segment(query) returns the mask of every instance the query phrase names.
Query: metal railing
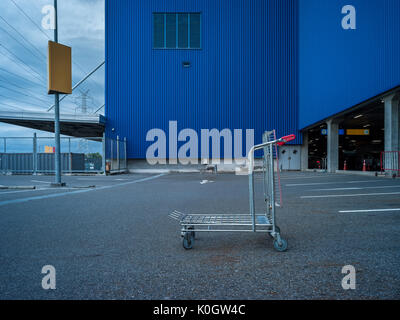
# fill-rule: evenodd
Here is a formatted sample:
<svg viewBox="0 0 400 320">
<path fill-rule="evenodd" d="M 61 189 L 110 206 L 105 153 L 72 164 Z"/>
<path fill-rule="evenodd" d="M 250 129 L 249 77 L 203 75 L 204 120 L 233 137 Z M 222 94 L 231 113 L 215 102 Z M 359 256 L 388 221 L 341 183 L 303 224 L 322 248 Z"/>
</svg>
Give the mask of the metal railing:
<svg viewBox="0 0 400 320">
<path fill-rule="evenodd" d="M 127 155 L 126 138 L 122 140 L 116 139 L 93 137 L 80 138 L 66 137 L 61 137 L 61 165 L 62 173 L 67 174 L 78 173 L 92 173 L 97 174 L 125 172 L 127 169 Z M 54 137 L 37 137 L 35 133 L 33 137 L 6 137 L 0 138 L 0 174 L 55 174 L 55 168 Z"/>
<path fill-rule="evenodd" d="M 116 140 L 114 139 L 106 138 L 104 147 L 105 147 L 106 162 L 105 167 L 107 172 L 111 173 L 120 172 L 126 172 L 128 168 L 127 165 L 127 148 L 126 137 L 122 140 L 117 136 Z"/>
</svg>

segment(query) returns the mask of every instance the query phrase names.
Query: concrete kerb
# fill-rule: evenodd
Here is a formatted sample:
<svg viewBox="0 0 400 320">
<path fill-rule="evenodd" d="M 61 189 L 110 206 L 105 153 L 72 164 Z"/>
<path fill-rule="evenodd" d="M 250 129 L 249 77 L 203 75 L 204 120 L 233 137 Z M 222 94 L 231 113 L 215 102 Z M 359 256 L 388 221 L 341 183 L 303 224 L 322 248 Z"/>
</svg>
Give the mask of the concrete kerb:
<svg viewBox="0 0 400 320">
<path fill-rule="evenodd" d="M 8 186 L 0 185 L 0 190 L 32 190 L 36 189 L 36 186 Z"/>
<path fill-rule="evenodd" d="M 136 174 L 159 174 L 182 173 L 235 173 L 247 171 L 247 167 L 238 167 L 234 168 L 230 167 L 218 167 L 217 170 L 211 169 L 159 169 L 161 168 L 153 169 L 129 169 L 129 173 Z M 366 172 L 358 171 L 348 171 L 338 170 L 334 173 L 338 174 L 359 175 L 364 176 L 391 177 L 391 175 L 383 175 L 379 172 L 371 171 Z M 307 172 L 327 173 L 327 170 L 313 169 L 308 169 L 304 171 Z M 263 168 L 256 166 L 254 172 L 261 172 Z"/>
<path fill-rule="evenodd" d="M 372 177 L 392 178 L 392 175 L 383 173 L 383 174 L 379 171 L 363 171 L 343 170 L 336 170 L 334 174 L 351 175 L 367 176 Z M 324 173 L 328 173 L 327 170 L 315 169 L 308 169 L 304 171 L 307 172 L 313 172 Z"/>
<path fill-rule="evenodd" d="M 242 164 L 232 163 L 230 164 L 220 163 L 218 164 L 203 164 L 199 166 L 193 165 L 160 165 L 152 166 L 147 164 L 129 168 L 128 172 L 134 174 L 159 174 L 182 173 L 232 173 L 234 174 L 246 172 L 247 173 L 248 169 L 247 164 Z M 255 171 L 260 171 L 263 165 L 262 160 L 256 159 L 254 167 Z"/>
<path fill-rule="evenodd" d="M 363 176 L 386 177 L 391 177 L 389 176 L 376 171 L 361 171 L 343 170 L 336 170 L 336 173 L 339 174 L 357 175 Z"/>
<path fill-rule="evenodd" d="M 202 170 L 198 169 L 129 169 L 129 173 L 136 174 L 161 174 L 180 173 L 199 173 L 203 172 Z"/>
</svg>

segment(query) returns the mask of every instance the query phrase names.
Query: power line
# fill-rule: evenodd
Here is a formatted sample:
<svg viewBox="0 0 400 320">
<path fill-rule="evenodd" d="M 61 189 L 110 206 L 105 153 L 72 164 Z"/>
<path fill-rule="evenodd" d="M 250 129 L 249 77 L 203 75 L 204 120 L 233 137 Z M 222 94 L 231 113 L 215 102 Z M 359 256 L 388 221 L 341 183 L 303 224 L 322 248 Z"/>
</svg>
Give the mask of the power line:
<svg viewBox="0 0 400 320">
<path fill-rule="evenodd" d="M 77 62 L 73 62 L 73 66 L 74 64 L 85 76 L 87 73 Z M 88 78 L 87 80 L 96 86 L 102 89 L 104 89 L 100 86 L 102 85 L 100 85 L 91 78 Z"/>
<path fill-rule="evenodd" d="M 24 16 L 32 22 L 42 34 L 44 34 L 47 39 L 51 40 L 49 36 L 43 31 L 41 27 L 37 25 L 33 19 L 13 0 L 9 0 L 21 11 Z"/>
<path fill-rule="evenodd" d="M 36 71 L 22 60 L 5 47 L 4 45 L 0 44 L 0 47 L 4 48 L 7 52 L 15 58 L 21 63 L 24 65 L 33 72 L 37 74 L 37 75 L 43 79 L 38 79 L 40 80 L 46 80 L 41 74 Z M 0 51 L 3 55 L 7 57 L 5 54 Z M 14 60 L 12 61 L 17 62 L 13 59 L 10 60 Z"/>
<path fill-rule="evenodd" d="M 51 39 L 48 34 L 45 33 L 42 29 L 30 16 L 30 15 L 25 12 L 14 0 L 10 0 L 17 8 L 31 23 L 35 25 L 38 30 L 49 40 L 51 40 Z M 74 62 L 73 61 L 73 65 L 77 66 L 79 70 L 85 74 L 87 73 L 85 71 L 78 63 Z M 94 79 L 89 78 L 88 80 L 92 82 L 95 86 L 102 87 L 97 83 L 93 80 Z M 13 28 L 14 30 L 16 29 L 14 28 Z"/>
<path fill-rule="evenodd" d="M 33 24 L 35 24 L 38 29 L 44 34 L 47 39 L 51 40 L 51 39 L 47 34 L 43 32 L 42 28 L 39 27 L 28 14 L 27 14 L 19 7 L 17 5 L 14 1 L 15 0 L 9 0 L 11 1 L 24 13 Z M 84 75 L 88 73 L 76 62 L 72 62 Z M 94 84 L 99 86 L 94 80 L 90 79 L 89 80 L 90 82 L 91 80 Z"/>
<path fill-rule="evenodd" d="M 1 88 L 17 93 L 17 94 L 25 96 L 30 98 L 34 98 L 38 100 L 39 101 L 46 103 L 46 104 L 50 102 L 45 100 L 44 100 L 40 98 L 33 96 L 35 95 L 30 95 L 26 94 L 14 89 L 8 88 L 10 87 L 5 87 L 4 85 L 0 85 L 0 89 Z M 28 90 L 23 89 L 26 91 Z"/>
<path fill-rule="evenodd" d="M 29 70 L 27 69 L 20 63 L 14 59 L 6 55 L 2 52 L 0 50 L 0 54 L 9 59 L 13 62 L 18 66 L 22 68 L 27 72 L 33 77 L 37 80 L 42 81 L 44 80 L 41 79 L 36 75 Z"/>
<path fill-rule="evenodd" d="M 42 87 L 44 86 L 43 83 L 35 82 L 24 77 L 15 73 L 9 71 L 5 69 L 0 67 L 0 71 L 6 72 L 7 73 L 15 77 L 16 77 L 21 80 L 28 82 L 32 84 L 36 84 L 34 85 Z"/>
<path fill-rule="evenodd" d="M 15 101 L 29 105 L 35 106 L 41 108 L 45 107 L 44 106 L 29 102 L 29 103 L 23 100 L 18 99 L 14 97 L 11 97 L 5 96 L 1 94 L 0 93 L 0 97 L 4 97 L 3 98 L 11 100 L 11 101 Z"/>
<path fill-rule="evenodd" d="M 46 59 L 46 56 L 31 42 L 25 37 L 14 27 L 4 18 L 1 16 L 0 15 L 0 19 L 4 21 L 4 23 L 5 23 L 12 29 L 23 39 L 29 44 L 45 59 Z"/>
<path fill-rule="evenodd" d="M 7 58 L 13 62 L 18 66 L 22 68 L 37 80 L 41 81 L 43 80 L 38 77 L 28 69 L 25 68 L 23 64 L 22 64 L 16 60 L 0 51 L 0 54 Z"/>
<path fill-rule="evenodd" d="M 45 80 L 47 79 L 41 74 L 37 71 L 32 68 L 31 66 L 26 63 L 16 55 L 12 52 L 6 47 L 2 44 L 0 44 L 0 47 L 2 47 L 10 54 L 17 59 L 22 63 L 25 65 L 31 70 L 41 77 Z"/>
<path fill-rule="evenodd" d="M 10 85 L 16 88 L 21 89 L 22 89 L 24 93 L 28 93 L 32 96 L 37 98 L 44 102 L 49 103 L 49 101 L 46 101 L 42 99 L 37 96 L 37 92 L 31 91 L 33 90 L 28 89 L 22 85 L 16 83 L 11 81 L 10 80 L 5 78 L 0 75 L 0 83 L 2 82 L 5 84 Z M 46 96 L 44 95 L 44 97 L 48 97 Z M 6 88 L 8 87 L 3 87 Z"/>
<path fill-rule="evenodd" d="M 11 88 L 0 84 L 0 88 L 2 88 L 16 93 L 20 95 L 26 96 L 27 97 L 36 99 L 39 101 L 46 103 L 46 104 L 50 102 L 39 97 L 34 93 L 26 89 L 21 89 L 24 91 L 13 89 Z"/>
<path fill-rule="evenodd" d="M 52 40 L 51 39 L 40 27 L 23 9 L 19 6 L 18 5 L 14 0 L 10 0 L 22 13 L 25 17 L 29 19 L 37 28 L 48 40 Z M 73 61 L 73 65 L 74 65 L 84 74 L 86 74 L 86 72 L 78 63 L 74 62 Z M 89 80 L 90 82 L 91 80 L 93 84 L 100 87 L 94 80 L 90 79 Z"/>
<path fill-rule="evenodd" d="M 42 63 L 43 61 L 44 60 L 40 57 L 25 45 L 17 39 L 5 29 L 4 28 L 0 26 L 0 29 L 9 35 L 9 37 L 10 37 L 22 46 L 34 56 L 40 60 Z"/>
<path fill-rule="evenodd" d="M 25 109 L 20 108 L 6 103 L 0 102 L 0 105 L 6 106 L 17 109 L 22 110 L 24 111 Z"/>
<path fill-rule="evenodd" d="M 15 82 L 11 81 L 7 78 L 4 77 L 0 75 L 0 80 L 3 80 L 5 84 L 9 84 L 15 87 L 22 89 L 26 91 L 31 91 L 22 85 L 24 84 L 16 84 Z M 36 86 L 36 83 L 32 83 L 35 84 Z M 31 92 L 33 92 L 32 90 Z"/>
<path fill-rule="evenodd" d="M 98 108 L 95 112 L 92 113 L 95 114 L 105 107 L 105 104 L 102 105 L 102 106 Z"/>
<path fill-rule="evenodd" d="M 93 74 L 105 64 L 105 61 L 104 61 L 94 69 L 81 80 L 76 84 L 73 86 L 72 91 L 73 91 L 77 88 Z M 53 105 L 47 110 L 48 112 L 50 111 L 56 106 L 54 105 Z M 60 100 L 60 102 L 68 96 L 69 95 L 64 95 Z"/>
</svg>

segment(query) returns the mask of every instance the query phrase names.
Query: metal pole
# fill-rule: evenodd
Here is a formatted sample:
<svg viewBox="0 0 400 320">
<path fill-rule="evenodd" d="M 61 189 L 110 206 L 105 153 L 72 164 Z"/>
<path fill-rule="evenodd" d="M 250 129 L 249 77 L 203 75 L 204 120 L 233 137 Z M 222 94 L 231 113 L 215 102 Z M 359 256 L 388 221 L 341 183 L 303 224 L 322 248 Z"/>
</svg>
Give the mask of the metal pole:
<svg viewBox="0 0 400 320">
<path fill-rule="evenodd" d="M 5 172 L 7 173 L 10 169 L 10 155 L 6 155 L 7 163 L 7 164 L 5 168 Z M 7 149 L 6 146 L 7 140 L 8 139 L 4 138 L 4 145 L 5 147 L 3 148 L 6 150 L 4 150 L 6 154 Z"/>
<path fill-rule="evenodd" d="M 116 140 L 110 139 L 110 143 L 111 155 L 110 157 L 111 161 L 111 165 L 110 169 L 111 171 L 114 167 L 114 149 L 113 151 L 114 147 L 113 149 L 114 141 Z"/>
<path fill-rule="evenodd" d="M 249 165 L 249 170 L 248 168 L 249 176 L 249 196 L 250 214 L 252 218 L 252 231 L 256 233 L 256 227 L 255 210 L 254 189 L 254 178 L 253 173 L 255 145 L 250 150 L 248 155 Z"/>
<path fill-rule="evenodd" d="M 117 138 L 117 157 L 118 167 L 118 171 L 120 171 L 120 140 L 118 135 Z"/>
<path fill-rule="evenodd" d="M 55 95 L 55 119 L 54 123 L 55 137 L 55 179 L 54 186 L 58 187 L 63 186 L 61 179 L 61 155 L 60 144 L 61 146 L 60 139 L 60 120 L 59 99 L 59 95 L 57 92 Z M 58 43 L 58 28 L 57 5 L 57 0 L 54 0 L 54 12 L 55 16 L 54 37 L 54 42 Z"/>
<path fill-rule="evenodd" d="M 124 141 L 124 150 L 125 166 L 125 171 L 128 172 L 127 159 L 127 139 L 125 136 Z"/>
<path fill-rule="evenodd" d="M 103 174 L 106 175 L 106 137 L 105 133 L 103 133 L 102 146 L 102 164 Z"/>
<path fill-rule="evenodd" d="M 256 233 L 256 229 L 255 210 L 254 189 L 254 179 L 252 169 L 249 169 L 250 173 L 249 174 L 249 199 L 250 209 L 250 213 L 252 217 L 252 231 Z M 249 165 L 252 166 L 253 164 L 252 160 Z"/>
<path fill-rule="evenodd" d="M 33 175 L 37 175 L 37 135 L 38 134 L 34 133 L 33 140 Z"/>
<path fill-rule="evenodd" d="M 72 174 L 73 168 L 73 164 L 72 153 L 69 153 L 69 173 Z"/>
<path fill-rule="evenodd" d="M 274 166 L 273 151 L 273 147 L 272 143 L 269 147 L 269 166 L 270 173 L 269 171 L 270 179 L 270 192 L 271 190 L 270 197 L 270 204 L 272 216 L 273 230 L 273 235 L 276 231 L 275 224 L 276 224 L 275 215 L 275 199 L 274 186 L 275 188 L 274 179 Z"/>
</svg>

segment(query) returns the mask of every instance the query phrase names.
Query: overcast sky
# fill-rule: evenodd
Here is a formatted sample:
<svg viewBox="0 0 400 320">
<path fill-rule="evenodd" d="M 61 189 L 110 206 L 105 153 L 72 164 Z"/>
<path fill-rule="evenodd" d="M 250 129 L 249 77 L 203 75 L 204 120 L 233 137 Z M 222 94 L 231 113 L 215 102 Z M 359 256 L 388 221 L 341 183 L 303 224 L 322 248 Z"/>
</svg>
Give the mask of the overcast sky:
<svg viewBox="0 0 400 320">
<path fill-rule="evenodd" d="M 54 102 L 54 96 L 47 96 L 47 40 L 53 40 L 54 31 L 43 29 L 42 24 L 43 17 L 42 8 L 47 5 L 53 4 L 53 0 L 0 0 L 0 111 L 46 111 Z M 72 47 L 72 65 L 73 84 L 75 84 L 104 60 L 104 0 L 58 0 L 58 14 L 59 42 L 68 46 Z M 82 92 L 89 90 L 87 103 L 89 110 L 93 112 L 104 104 L 104 66 L 71 96 L 62 101 L 60 107 L 61 113 L 79 113 L 82 102 Z M 50 136 L 51 134 L 25 128 L 0 123 L 0 137 L 9 136 L 32 136 L 33 132 L 38 132 L 39 136 Z"/>
</svg>

